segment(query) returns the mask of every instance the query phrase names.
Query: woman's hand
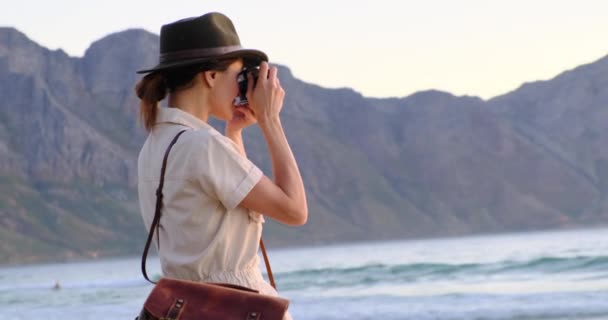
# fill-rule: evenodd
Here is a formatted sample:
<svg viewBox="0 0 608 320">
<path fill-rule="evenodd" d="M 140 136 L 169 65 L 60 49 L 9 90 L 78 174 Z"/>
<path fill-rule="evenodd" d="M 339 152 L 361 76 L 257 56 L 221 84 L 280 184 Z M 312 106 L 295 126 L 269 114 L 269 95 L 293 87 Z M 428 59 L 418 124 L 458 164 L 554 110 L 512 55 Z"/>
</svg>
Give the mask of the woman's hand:
<svg viewBox="0 0 608 320">
<path fill-rule="evenodd" d="M 248 84 L 247 98 L 249 102 L 249 107 L 252 109 L 255 116 L 260 125 L 262 125 L 269 120 L 278 119 L 280 111 L 282 109 L 285 92 L 281 86 L 277 74 L 278 71 L 276 67 L 269 67 L 268 62 L 262 62 L 260 66 L 258 79 L 254 89 L 253 84 L 253 76 L 248 74 L 249 79 Z"/>
<path fill-rule="evenodd" d="M 234 135 L 241 132 L 245 128 L 254 124 L 257 123 L 257 120 L 254 113 L 252 109 L 245 105 L 245 106 L 237 106 L 233 112 L 233 118 L 226 122 L 226 127 L 225 131 L 226 136 Z"/>
<path fill-rule="evenodd" d="M 242 130 L 247 127 L 257 122 L 252 110 L 247 106 L 240 106 L 235 108 L 233 112 L 233 118 L 226 123 L 225 136 L 232 140 L 237 146 L 241 154 L 246 157 L 246 153 L 242 136 Z"/>
</svg>

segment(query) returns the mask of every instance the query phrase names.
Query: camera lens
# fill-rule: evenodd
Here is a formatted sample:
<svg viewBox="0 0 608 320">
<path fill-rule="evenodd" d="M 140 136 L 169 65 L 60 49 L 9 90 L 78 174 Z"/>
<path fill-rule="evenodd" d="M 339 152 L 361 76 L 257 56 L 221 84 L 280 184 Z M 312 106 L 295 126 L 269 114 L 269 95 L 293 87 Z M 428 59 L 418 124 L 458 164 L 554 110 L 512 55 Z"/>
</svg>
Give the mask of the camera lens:
<svg viewBox="0 0 608 320">
<path fill-rule="evenodd" d="M 248 74 L 251 73 L 253 77 L 254 83 L 254 88 L 257 81 L 259 70 L 259 66 L 253 67 L 245 67 L 241 70 L 237 76 L 237 81 L 239 89 L 239 96 L 235 98 L 234 105 L 238 106 L 248 104 L 246 95 L 248 86 Z"/>
</svg>

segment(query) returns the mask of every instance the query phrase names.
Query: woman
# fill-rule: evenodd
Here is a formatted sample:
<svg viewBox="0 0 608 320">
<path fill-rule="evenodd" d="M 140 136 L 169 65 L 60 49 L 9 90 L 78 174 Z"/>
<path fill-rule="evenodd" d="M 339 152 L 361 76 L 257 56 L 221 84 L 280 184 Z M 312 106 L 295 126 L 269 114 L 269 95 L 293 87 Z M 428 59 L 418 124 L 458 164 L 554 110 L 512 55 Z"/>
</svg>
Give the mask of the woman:
<svg viewBox="0 0 608 320">
<path fill-rule="evenodd" d="M 268 67 L 266 53 L 241 48 L 238 36 L 231 21 L 221 13 L 210 13 L 200 17 L 181 20 L 161 27 L 160 62 L 155 68 L 139 71 L 148 74 L 137 84 L 136 91 L 140 100 L 140 114 L 149 135 L 139 154 L 138 165 L 138 185 L 141 213 L 147 228 L 151 225 L 155 209 L 156 191 L 159 181 L 162 159 L 169 144 L 179 131 L 186 129 L 169 154 L 163 190 L 163 212 L 159 232 L 159 252 L 163 276 L 195 281 L 229 283 L 252 288 L 263 294 L 277 295 L 276 291 L 262 278 L 257 252 L 264 219 L 260 213 L 285 224 L 295 226 L 304 224 L 307 219 L 307 207 L 304 187 L 298 167 L 283 130 L 279 116 L 285 94 L 279 82 L 276 67 Z M 266 176 L 246 158 L 241 130 L 257 122 L 268 145 L 273 170 L 274 182 Z M 234 102 L 239 95 L 238 76 L 244 67 L 251 67 L 259 65 L 259 75 L 256 82 L 250 73 L 246 96 L 249 104 L 236 107 Z M 207 123 L 209 116 L 227 121 L 225 137 Z M 168 94 L 168 107 L 159 107 L 159 102 Z"/>
</svg>

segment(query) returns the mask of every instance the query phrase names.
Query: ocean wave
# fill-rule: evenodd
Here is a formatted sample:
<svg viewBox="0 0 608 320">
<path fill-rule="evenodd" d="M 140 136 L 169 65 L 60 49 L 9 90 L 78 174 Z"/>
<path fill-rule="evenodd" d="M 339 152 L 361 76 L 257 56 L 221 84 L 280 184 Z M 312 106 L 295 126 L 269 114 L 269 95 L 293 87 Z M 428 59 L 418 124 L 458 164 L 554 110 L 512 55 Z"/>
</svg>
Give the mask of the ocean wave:
<svg viewBox="0 0 608 320">
<path fill-rule="evenodd" d="M 385 282 L 394 283 L 418 282 L 423 281 L 471 279 L 498 276 L 529 276 L 559 274 L 573 274 L 590 275 L 597 278 L 603 278 L 608 276 L 608 256 L 583 256 L 567 257 L 544 256 L 531 259 L 518 261 L 510 260 L 488 263 L 463 263 L 459 264 L 443 263 L 433 263 L 389 264 L 377 263 L 358 266 L 324 268 L 301 270 L 276 274 L 284 289 L 295 289 L 314 286 L 321 287 L 352 286 L 356 284 L 367 285 Z"/>
<path fill-rule="evenodd" d="M 608 279 L 608 256 L 576 256 L 570 257 L 548 256 L 540 256 L 531 259 L 523 260 L 507 260 L 488 263 L 451 263 L 423 262 L 404 264 L 373 263 L 357 266 L 334 267 L 296 270 L 289 272 L 276 272 L 275 275 L 282 288 L 286 290 L 294 290 L 308 288 L 329 288 L 357 286 L 361 285 L 366 286 L 388 283 L 420 283 L 436 281 L 461 281 L 480 280 L 491 277 L 515 278 L 519 277 L 528 278 L 550 275 L 576 275 L 579 280 Z M 64 282 L 58 284 L 61 289 L 121 288 L 144 286 L 148 283 L 142 278 L 111 280 Z M 6 284 L 0 285 L 0 292 L 54 289 L 55 283 L 46 283 Z M 158 280 L 162 275 L 153 273 L 151 279 Z"/>
<path fill-rule="evenodd" d="M 541 271 L 545 273 L 581 272 L 584 271 L 608 271 L 608 256 L 586 256 L 564 257 L 541 257 L 524 262 L 510 261 L 505 262 L 505 266 L 497 270 L 497 272 L 524 271 Z"/>
</svg>

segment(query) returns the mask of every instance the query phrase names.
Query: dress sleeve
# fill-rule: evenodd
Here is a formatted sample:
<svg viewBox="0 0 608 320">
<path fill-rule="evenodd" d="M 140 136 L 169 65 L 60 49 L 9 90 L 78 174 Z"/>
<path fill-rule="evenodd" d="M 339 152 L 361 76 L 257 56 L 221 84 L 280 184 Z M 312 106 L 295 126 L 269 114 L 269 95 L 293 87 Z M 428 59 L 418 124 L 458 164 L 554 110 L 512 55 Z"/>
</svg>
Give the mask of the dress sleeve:
<svg viewBox="0 0 608 320">
<path fill-rule="evenodd" d="M 198 179 L 205 192 L 214 195 L 224 206 L 228 210 L 234 209 L 260 180 L 263 175 L 262 171 L 248 159 L 239 153 L 236 146 L 232 141 L 225 137 L 220 135 L 213 135 L 209 141 L 209 144 L 204 153 L 199 161 L 199 174 Z"/>
</svg>

